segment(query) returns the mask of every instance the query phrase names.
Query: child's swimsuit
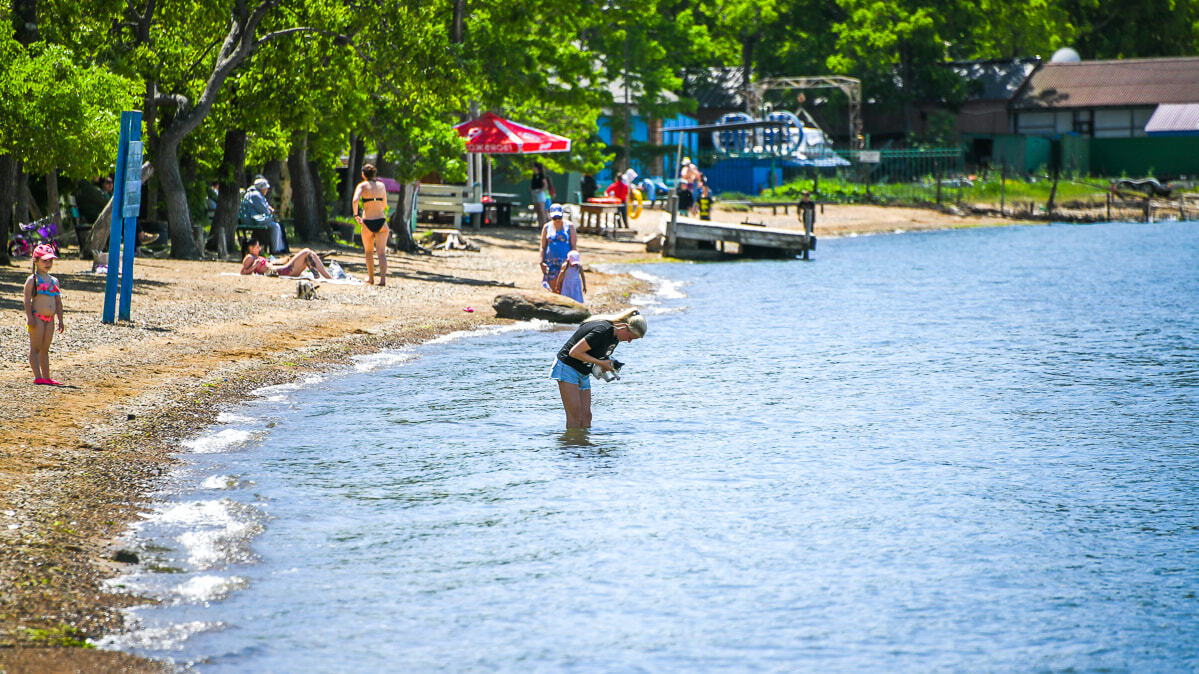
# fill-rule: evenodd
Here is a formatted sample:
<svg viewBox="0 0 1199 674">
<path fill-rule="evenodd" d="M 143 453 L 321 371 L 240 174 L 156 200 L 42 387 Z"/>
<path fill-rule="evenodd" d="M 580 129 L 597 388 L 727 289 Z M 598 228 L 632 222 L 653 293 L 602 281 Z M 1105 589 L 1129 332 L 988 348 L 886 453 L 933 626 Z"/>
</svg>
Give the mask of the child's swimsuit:
<svg viewBox="0 0 1199 674">
<path fill-rule="evenodd" d="M 37 282 L 35 290 L 36 294 L 51 296 L 60 296 L 61 294 L 59 286 L 55 277 L 50 276 L 48 281 L 42 281 L 40 275 L 34 275 Z"/>
<path fill-rule="evenodd" d="M 35 274 L 35 294 L 39 295 L 54 296 L 60 296 L 61 292 L 56 278 L 52 276 L 49 277 L 49 281 L 42 281 L 40 275 Z M 34 317 L 46 323 L 53 323 L 54 319 L 54 315 L 46 315 L 35 312 L 33 312 Z"/>
</svg>

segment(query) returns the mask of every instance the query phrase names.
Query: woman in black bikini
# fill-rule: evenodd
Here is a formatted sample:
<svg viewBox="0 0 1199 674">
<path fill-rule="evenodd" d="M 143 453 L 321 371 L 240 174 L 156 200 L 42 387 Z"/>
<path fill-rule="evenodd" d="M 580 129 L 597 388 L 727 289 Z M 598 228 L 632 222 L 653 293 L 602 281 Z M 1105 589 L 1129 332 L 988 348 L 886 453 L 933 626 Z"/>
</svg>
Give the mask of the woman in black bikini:
<svg viewBox="0 0 1199 674">
<path fill-rule="evenodd" d="M 352 201 L 356 221 L 360 224 L 368 275 L 368 284 L 374 285 L 374 255 L 378 256 L 380 276 L 379 286 L 385 286 L 387 270 L 386 247 L 390 231 L 387 226 L 387 192 L 383 183 L 376 180 L 377 170 L 375 166 L 368 163 L 363 166 L 362 173 L 364 180 L 357 185 Z"/>
</svg>

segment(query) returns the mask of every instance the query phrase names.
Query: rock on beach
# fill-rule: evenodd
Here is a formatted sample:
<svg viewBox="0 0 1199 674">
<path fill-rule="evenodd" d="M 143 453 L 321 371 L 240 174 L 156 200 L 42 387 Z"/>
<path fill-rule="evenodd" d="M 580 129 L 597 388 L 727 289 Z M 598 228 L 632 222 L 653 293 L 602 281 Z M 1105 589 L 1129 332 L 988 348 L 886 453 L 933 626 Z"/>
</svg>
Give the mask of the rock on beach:
<svg viewBox="0 0 1199 674">
<path fill-rule="evenodd" d="M 514 293 L 497 295 L 491 303 L 498 317 L 519 320 L 540 319 L 555 323 L 581 323 L 590 316 L 590 311 L 583 305 L 563 296 L 546 292 L 544 293 Z"/>
</svg>

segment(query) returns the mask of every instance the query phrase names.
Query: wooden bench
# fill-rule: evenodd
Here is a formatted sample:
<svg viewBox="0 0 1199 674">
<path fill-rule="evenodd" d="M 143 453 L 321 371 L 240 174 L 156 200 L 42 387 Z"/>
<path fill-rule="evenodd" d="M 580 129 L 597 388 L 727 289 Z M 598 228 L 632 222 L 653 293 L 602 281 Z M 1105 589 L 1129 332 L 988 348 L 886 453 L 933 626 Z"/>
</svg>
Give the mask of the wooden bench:
<svg viewBox="0 0 1199 674">
<path fill-rule="evenodd" d="M 418 218 L 420 213 L 430 213 L 451 214 L 453 218 L 453 227 L 460 230 L 464 214 L 469 218 L 472 214 L 479 214 L 480 220 L 483 209 L 482 203 L 471 202 L 471 191 L 465 186 L 458 185 L 426 184 L 421 183 L 417 196 L 417 204 Z"/>
</svg>

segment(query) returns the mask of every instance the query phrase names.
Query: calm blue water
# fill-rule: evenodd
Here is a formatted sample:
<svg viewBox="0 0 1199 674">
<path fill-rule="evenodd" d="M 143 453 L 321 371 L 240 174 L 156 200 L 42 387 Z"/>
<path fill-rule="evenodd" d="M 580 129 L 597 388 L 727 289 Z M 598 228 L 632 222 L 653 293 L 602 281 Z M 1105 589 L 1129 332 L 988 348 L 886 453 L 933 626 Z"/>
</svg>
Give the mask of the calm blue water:
<svg viewBox="0 0 1199 674">
<path fill-rule="evenodd" d="M 194 664 L 201 672 L 288 671 L 1196 671 L 1199 659 L 1199 224 L 1019 227 L 823 240 L 813 261 L 656 265 L 644 269 L 685 292 L 654 304 L 648 337 L 616 349 L 627 368 L 622 382 L 594 384 L 595 429 L 584 437 L 566 436 L 555 386 L 546 377 L 552 356 L 570 332 L 528 330 L 450 340 L 360 363 L 362 370 L 268 391 L 201 435 L 133 540 L 150 567 L 118 583 L 159 596 L 163 604 L 134 611 L 139 628 L 105 645 Z"/>
</svg>

